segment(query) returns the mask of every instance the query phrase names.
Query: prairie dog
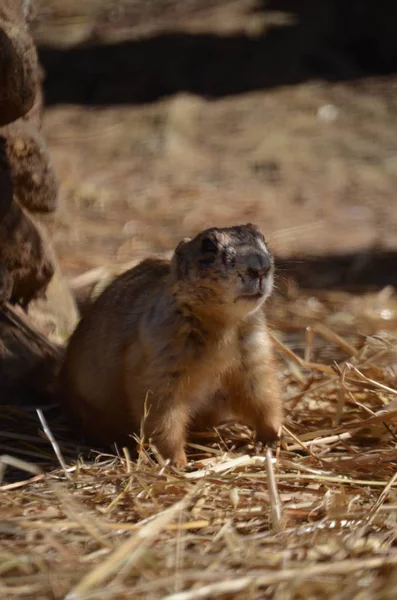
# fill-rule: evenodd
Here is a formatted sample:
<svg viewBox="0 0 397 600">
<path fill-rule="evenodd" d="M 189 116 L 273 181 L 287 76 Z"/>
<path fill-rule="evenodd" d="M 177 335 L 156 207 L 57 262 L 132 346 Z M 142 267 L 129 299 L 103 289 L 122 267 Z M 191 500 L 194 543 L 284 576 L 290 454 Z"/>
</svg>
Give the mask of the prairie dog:
<svg viewBox="0 0 397 600">
<path fill-rule="evenodd" d="M 185 444 L 189 428 L 199 425 L 217 425 L 231 415 L 256 429 L 257 439 L 264 442 L 276 439 L 282 419 L 282 407 L 263 305 L 273 288 L 274 263 L 262 233 L 254 224 L 222 228 L 210 228 L 191 240 L 185 239 L 178 244 L 171 259 L 149 258 L 115 279 L 97 299 L 79 323 L 69 342 L 60 375 L 61 390 L 66 405 L 87 436 L 102 442 L 131 442 L 130 434 L 140 432 L 146 402 L 147 415 L 142 423 L 146 441 L 150 438 L 162 456 L 181 468 L 186 465 Z"/>
</svg>

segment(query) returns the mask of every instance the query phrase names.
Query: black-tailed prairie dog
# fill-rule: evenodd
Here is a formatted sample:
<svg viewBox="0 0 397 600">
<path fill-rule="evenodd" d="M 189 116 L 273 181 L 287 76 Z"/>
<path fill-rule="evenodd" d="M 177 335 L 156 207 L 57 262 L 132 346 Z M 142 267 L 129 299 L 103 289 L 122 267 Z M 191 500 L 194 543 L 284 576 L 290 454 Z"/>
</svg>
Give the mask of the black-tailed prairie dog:
<svg viewBox="0 0 397 600">
<path fill-rule="evenodd" d="M 272 257 L 260 230 L 251 224 L 221 229 L 212 228 L 179 243 L 171 260 L 150 257 L 115 279 L 94 303 L 80 322 L 69 342 L 60 376 L 63 397 L 72 415 L 86 434 L 97 441 L 128 443 L 131 433 L 139 434 L 142 424 L 145 440 L 150 439 L 164 458 L 181 467 L 186 464 L 185 445 L 189 429 L 199 425 L 213 426 L 231 416 L 255 428 L 258 441 L 266 442 L 276 439 L 282 418 L 282 406 L 263 305 L 272 290 L 274 269 Z"/>
</svg>

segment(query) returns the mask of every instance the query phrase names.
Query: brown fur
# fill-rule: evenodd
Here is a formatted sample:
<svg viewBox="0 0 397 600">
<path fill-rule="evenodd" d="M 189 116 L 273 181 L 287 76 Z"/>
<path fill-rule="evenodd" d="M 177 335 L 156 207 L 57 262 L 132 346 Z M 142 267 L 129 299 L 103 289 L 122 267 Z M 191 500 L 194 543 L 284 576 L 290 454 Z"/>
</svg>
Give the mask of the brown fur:
<svg viewBox="0 0 397 600">
<path fill-rule="evenodd" d="M 114 280 L 96 301 L 80 322 L 69 342 L 60 378 L 64 399 L 71 413 L 87 435 L 101 442 L 128 442 L 130 434 L 139 433 L 146 405 L 148 412 L 143 424 L 146 441 L 151 438 L 163 457 L 180 466 L 186 465 L 185 444 L 189 428 L 214 425 L 233 415 L 256 429 L 258 439 L 264 442 L 276 439 L 282 417 L 282 406 L 265 316 L 262 306 L 273 285 L 273 261 L 259 229 L 250 225 L 207 230 L 192 240 L 185 240 L 177 246 L 172 260 L 149 258 Z"/>
</svg>

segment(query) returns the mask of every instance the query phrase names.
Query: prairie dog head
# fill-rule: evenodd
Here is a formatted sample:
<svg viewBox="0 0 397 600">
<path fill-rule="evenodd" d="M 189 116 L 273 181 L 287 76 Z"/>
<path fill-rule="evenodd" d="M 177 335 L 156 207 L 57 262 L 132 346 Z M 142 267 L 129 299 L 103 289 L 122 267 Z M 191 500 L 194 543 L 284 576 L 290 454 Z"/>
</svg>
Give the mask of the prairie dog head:
<svg viewBox="0 0 397 600">
<path fill-rule="evenodd" d="M 177 246 L 172 261 L 172 271 L 174 280 L 173 291 L 181 302 L 194 306 L 196 310 L 206 313 L 217 312 L 227 317 L 244 318 L 259 308 L 272 292 L 274 278 L 274 261 L 260 229 L 256 225 L 248 224 L 226 228 L 211 228 L 204 231 L 191 240 L 185 239 Z"/>
</svg>

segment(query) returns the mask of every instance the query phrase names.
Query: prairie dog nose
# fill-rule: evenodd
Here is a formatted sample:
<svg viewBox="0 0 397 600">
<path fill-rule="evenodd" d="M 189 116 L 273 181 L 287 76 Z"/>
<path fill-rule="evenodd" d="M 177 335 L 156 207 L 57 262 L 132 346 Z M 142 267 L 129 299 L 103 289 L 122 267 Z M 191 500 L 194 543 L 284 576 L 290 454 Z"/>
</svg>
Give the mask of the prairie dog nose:
<svg viewBox="0 0 397 600">
<path fill-rule="evenodd" d="M 247 273 L 250 278 L 255 279 L 261 279 L 266 276 L 269 272 L 271 268 L 271 263 L 270 259 L 268 255 L 264 253 L 257 253 L 249 256 L 248 260 L 247 269 Z"/>
</svg>

